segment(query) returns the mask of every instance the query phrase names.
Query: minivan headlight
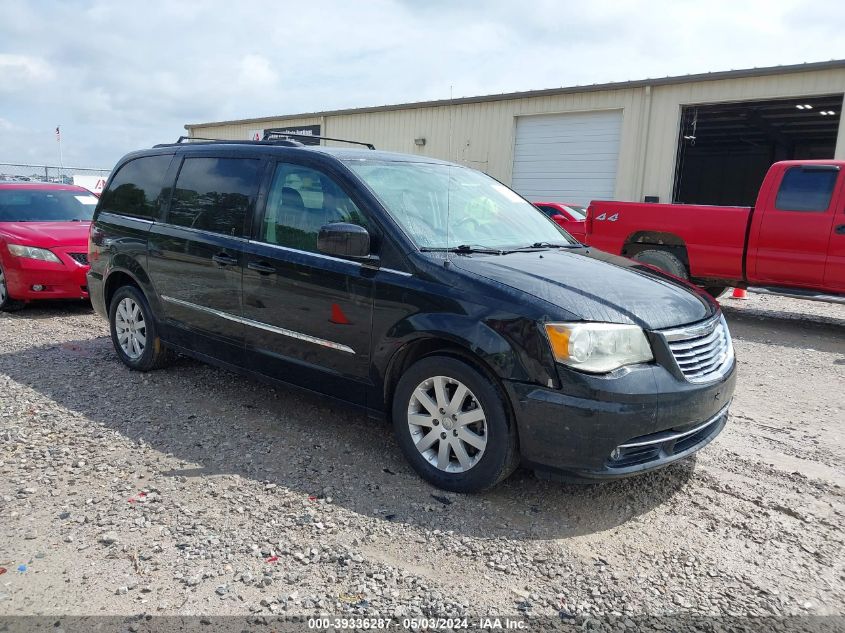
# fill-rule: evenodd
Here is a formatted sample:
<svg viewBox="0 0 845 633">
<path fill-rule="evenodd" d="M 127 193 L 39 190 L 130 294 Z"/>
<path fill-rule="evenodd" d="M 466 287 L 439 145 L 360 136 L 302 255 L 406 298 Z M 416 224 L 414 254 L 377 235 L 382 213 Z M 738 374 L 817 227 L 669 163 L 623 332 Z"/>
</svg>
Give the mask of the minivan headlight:
<svg viewBox="0 0 845 633">
<path fill-rule="evenodd" d="M 51 250 L 29 246 L 14 244 L 8 244 L 8 249 L 11 254 L 17 257 L 32 259 L 57 263 L 61 263 L 61 261 Z"/>
<path fill-rule="evenodd" d="M 606 373 L 626 365 L 647 362 L 653 360 L 653 354 L 649 343 L 642 329 L 638 326 L 606 323 L 546 323 L 545 328 L 555 359 L 561 363 L 578 370 L 594 373 Z"/>
</svg>

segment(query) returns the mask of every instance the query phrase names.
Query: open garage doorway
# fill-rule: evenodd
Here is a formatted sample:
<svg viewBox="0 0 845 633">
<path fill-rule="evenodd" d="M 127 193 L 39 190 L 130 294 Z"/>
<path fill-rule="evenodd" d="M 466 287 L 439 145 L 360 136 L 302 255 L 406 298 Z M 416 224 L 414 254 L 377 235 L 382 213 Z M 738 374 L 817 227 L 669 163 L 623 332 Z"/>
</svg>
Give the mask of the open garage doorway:
<svg viewBox="0 0 845 633">
<path fill-rule="evenodd" d="M 844 95 L 741 102 L 710 105 L 684 106 L 682 110 L 673 194 L 673 203 L 752 206 L 768 167 L 774 162 L 793 159 L 832 159 L 834 154 Z"/>
</svg>

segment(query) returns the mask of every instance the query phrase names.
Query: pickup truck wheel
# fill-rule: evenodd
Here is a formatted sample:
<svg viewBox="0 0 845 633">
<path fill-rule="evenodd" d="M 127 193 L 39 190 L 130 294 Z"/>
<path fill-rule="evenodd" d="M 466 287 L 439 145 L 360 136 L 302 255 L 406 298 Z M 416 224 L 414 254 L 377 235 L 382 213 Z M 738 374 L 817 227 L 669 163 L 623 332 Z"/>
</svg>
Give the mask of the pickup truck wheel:
<svg viewBox="0 0 845 633">
<path fill-rule="evenodd" d="M 121 361 L 131 369 L 139 371 L 148 371 L 166 366 L 173 359 L 173 353 L 164 346 L 157 333 L 156 324 L 148 303 L 142 292 L 133 286 L 123 286 L 116 291 L 111 302 L 109 312 L 110 331 L 114 347 Z"/>
<path fill-rule="evenodd" d="M 406 458 L 421 477 L 437 487 L 454 492 L 469 493 L 478 492 L 496 485 L 512 473 L 519 461 L 515 426 L 509 418 L 506 396 L 491 379 L 467 363 L 451 357 L 431 356 L 416 362 L 400 378 L 392 402 L 392 418 L 397 440 Z"/>
<path fill-rule="evenodd" d="M 689 276 L 684 264 L 677 256 L 670 252 L 663 250 L 656 250 L 645 250 L 635 255 L 633 259 L 653 266 L 682 279 L 688 280 Z"/>
<path fill-rule="evenodd" d="M 726 286 L 704 286 L 703 289 L 715 299 L 719 299 L 726 292 L 727 288 Z"/>
</svg>

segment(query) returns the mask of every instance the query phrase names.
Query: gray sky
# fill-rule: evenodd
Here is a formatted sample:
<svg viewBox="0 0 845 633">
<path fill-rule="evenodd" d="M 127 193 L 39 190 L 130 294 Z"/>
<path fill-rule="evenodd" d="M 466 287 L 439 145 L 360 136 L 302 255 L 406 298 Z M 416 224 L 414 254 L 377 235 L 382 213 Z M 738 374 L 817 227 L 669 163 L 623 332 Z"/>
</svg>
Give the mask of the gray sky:
<svg viewBox="0 0 845 633">
<path fill-rule="evenodd" d="M 187 123 L 446 98 L 452 85 L 455 97 L 845 58 L 845 3 L 841 0 L 692 1 L 504 0 L 348 0 L 161 2 L 3 0 L 0 6 L 0 162 L 58 163 L 55 127 L 60 124 L 65 165 L 111 167 L 124 152 L 176 139 Z"/>
</svg>

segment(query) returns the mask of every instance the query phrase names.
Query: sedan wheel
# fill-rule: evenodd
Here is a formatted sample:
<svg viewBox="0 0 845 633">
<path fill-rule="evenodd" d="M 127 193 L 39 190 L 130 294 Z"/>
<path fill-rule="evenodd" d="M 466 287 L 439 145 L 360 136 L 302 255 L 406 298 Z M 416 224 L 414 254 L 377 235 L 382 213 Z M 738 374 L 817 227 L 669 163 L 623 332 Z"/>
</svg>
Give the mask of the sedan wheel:
<svg viewBox="0 0 845 633">
<path fill-rule="evenodd" d="M 7 283 L 3 269 L 0 267 L 0 310 L 9 312 L 21 309 L 25 303 L 12 299 L 9 295 Z"/>
<path fill-rule="evenodd" d="M 140 306 L 130 297 L 126 297 L 118 304 L 115 319 L 115 326 L 118 342 L 121 348 L 128 357 L 133 360 L 140 358 L 144 351 L 147 339 L 146 332 L 146 323 Z"/>
<path fill-rule="evenodd" d="M 456 379 L 444 376 L 436 376 L 419 383 L 411 397 L 407 414 L 408 427 L 416 449 L 430 464 L 439 470 L 451 473 L 463 473 L 474 467 L 482 457 L 487 445 L 487 422 L 485 412 L 474 395 L 465 384 Z"/>
</svg>

